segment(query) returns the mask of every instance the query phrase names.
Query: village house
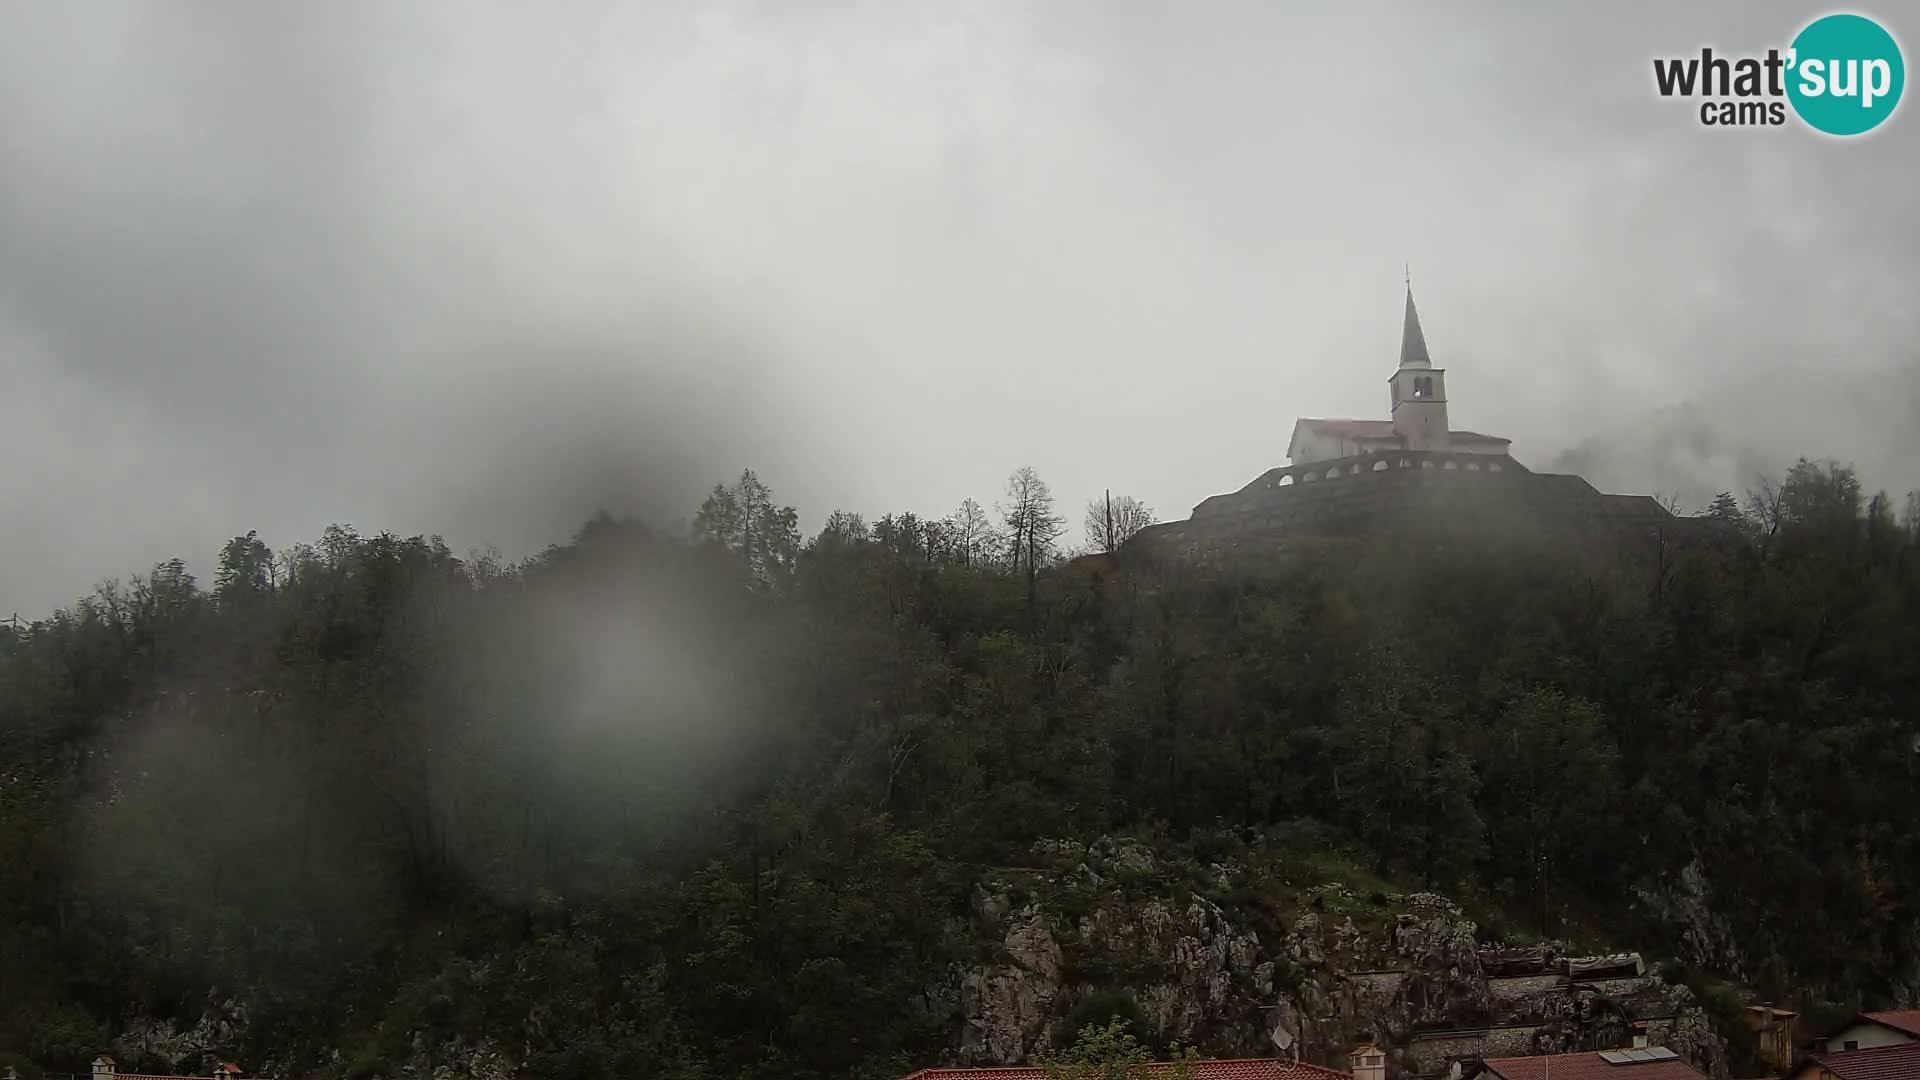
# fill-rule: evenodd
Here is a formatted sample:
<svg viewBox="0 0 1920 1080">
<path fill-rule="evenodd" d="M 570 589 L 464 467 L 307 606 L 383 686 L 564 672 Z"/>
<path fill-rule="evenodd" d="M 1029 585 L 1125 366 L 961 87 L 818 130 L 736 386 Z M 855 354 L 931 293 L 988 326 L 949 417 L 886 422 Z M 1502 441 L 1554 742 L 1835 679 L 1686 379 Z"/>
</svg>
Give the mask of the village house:
<svg viewBox="0 0 1920 1080">
<path fill-rule="evenodd" d="M 1920 1080 L 1920 1040 L 1852 1050 L 1817 1051 L 1785 1074 L 1784 1080 Z"/>
<path fill-rule="evenodd" d="M 1749 1025 L 1754 1032 L 1760 1058 L 1775 1072 L 1784 1072 L 1794 1065 L 1797 1051 L 1796 1022 L 1798 1015 L 1795 1011 L 1774 1007 L 1769 1001 L 1747 1007 L 1746 1013 Z"/>
<path fill-rule="evenodd" d="M 210 1080 L 239 1080 L 245 1073 L 238 1065 L 229 1062 L 217 1063 L 205 1073 L 192 1076 L 165 1074 L 128 1073 L 119 1071 L 115 1059 L 103 1054 L 94 1059 L 91 1066 L 91 1080 Z M 64 1080 L 86 1080 L 83 1076 L 64 1075 Z M 48 1074 L 48 1080 L 63 1080 L 63 1074 Z"/>
<path fill-rule="evenodd" d="M 1882 1047 L 1920 1043 L 1920 1009 L 1861 1013 L 1854 1017 L 1845 1028 L 1815 1042 L 1814 1052 L 1865 1050 Z"/>
<path fill-rule="evenodd" d="M 1496 1058 L 1489 1058 L 1464 1067 L 1461 1072 L 1461 1080 L 1484 1077 L 1488 1080 L 1708 1080 L 1671 1050 L 1657 1046 L 1624 1050 Z"/>
</svg>

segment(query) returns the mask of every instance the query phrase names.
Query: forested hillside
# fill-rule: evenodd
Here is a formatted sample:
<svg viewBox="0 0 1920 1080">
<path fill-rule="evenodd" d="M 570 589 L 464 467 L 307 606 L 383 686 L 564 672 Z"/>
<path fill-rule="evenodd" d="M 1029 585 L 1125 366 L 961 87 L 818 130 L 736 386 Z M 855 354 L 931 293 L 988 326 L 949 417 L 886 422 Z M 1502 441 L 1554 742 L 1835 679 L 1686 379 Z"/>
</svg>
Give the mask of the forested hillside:
<svg viewBox="0 0 1920 1080">
<path fill-rule="evenodd" d="M 456 556 L 437 540 L 331 529 L 316 542 L 272 550 L 250 533 L 227 544 L 208 583 L 175 561 L 0 635 L 0 1046 L 22 1066 L 75 1072 L 136 1019 L 197 1020 L 209 1001 L 243 1001 L 248 1020 L 234 1056 L 282 1074 L 388 1075 L 421 1045 L 492 1038 L 538 1078 L 890 1076 L 942 1057 L 954 1025 L 923 991 L 975 947 L 958 928 L 979 873 L 1017 861 L 1037 840 L 1128 833 L 1196 851 L 1232 851 L 1280 834 L 1326 836 L 1389 880 L 1451 892 L 1510 935 L 1600 934 L 1785 998 L 1875 1006 L 1920 996 L 1920 538 L 1884 497 L 1867 499 L 1847 470 L 1803 464 L 1743 504 L 1723 497 L 1691 539 L 1595 566 L 1541 542 L 1497 536 L 1437 549 L 1415 534 L 1295 545 L 1228 573 L 1200 573 L 1136 555 L 1060 561 L 1061 514 L 1030 470 L 1018 474 L 998 515 L 971 504 L 947 518 L 834 516 L 813 539 L 752 475 L 713 493 L 684 538 L 603 516 L 524 565 Z"/>
</svg>

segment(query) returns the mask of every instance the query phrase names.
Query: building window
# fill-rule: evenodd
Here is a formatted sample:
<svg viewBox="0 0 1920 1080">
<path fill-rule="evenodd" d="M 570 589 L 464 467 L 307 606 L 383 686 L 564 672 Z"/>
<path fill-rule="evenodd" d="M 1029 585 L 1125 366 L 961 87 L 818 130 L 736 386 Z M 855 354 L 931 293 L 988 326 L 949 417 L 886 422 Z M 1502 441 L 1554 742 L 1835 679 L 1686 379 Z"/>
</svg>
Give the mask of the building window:
<svg viewBox="0 0 1920 1080">
<path fill-rule="evenodd" d="M 1857 1050 L 1859 1048 L 1857 1040 L 1846 1040 L 1843 1045 L 1843 1049 L 1849 1051 Z"/>
</svg>

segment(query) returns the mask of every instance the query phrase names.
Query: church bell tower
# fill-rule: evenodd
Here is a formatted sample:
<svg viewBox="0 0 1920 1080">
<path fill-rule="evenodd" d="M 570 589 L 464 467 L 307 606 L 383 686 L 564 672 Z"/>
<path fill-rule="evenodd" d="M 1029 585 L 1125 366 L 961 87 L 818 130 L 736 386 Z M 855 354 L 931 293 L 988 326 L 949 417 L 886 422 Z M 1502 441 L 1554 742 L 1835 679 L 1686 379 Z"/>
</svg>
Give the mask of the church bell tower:
<svg viewBox="0 0 1920 1080">
<path fill-rule="evenodd" d="M 1392 429 L 1408 450 L 1446 450 L 1449 445 L 1449 428 L 1443 370 L 1432 365 L 1409 284 L 1407 291 L 1402 343 L 1398 368 L 1390 379 Z"/>
</svg>

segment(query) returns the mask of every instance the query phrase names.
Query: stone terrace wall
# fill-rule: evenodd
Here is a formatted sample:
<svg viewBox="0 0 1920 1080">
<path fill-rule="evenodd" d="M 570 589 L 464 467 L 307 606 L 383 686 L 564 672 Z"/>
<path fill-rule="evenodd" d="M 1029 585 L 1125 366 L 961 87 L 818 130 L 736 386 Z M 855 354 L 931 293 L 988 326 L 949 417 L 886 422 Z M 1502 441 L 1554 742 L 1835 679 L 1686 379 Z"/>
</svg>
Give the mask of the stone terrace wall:
<svg viewBox="0 0 1920 1080">
<path fill-rule="evenodd" d="M 1490 994 L 1497 1005 L 1511 1006 L 1560 989 L 1566 985 L 1566 977 L 1557 973 L 1549 972 L 1533 975 L 1490 977 L 1488 981 Z"/>
<path fill-rule="evenodd" d="M 1400 451 L 1272 469 L 1238 491 L 1205 499 L 1187 521 L 1166 523 L 1143 530 L 1137 539 L 1143 549 L 1166 556 L 1216 556 L 1290 535 L 1343 535 L 1416 528 L 1452 528 L 1517 534 L 1615 536 L 1637 532 L 1688 533 L 1699 523 L 1671 516 L 1652 499 L 1603 495 L 1578 476 L 1533 473 L 1506 456 Z"/>
<path fill-rule="evenodd" d="M 1452 1061 L 1491 1057 L 1524 1056 L 1534 1054 L 1540 1025 L 1527 1024 L 1493 1027 L 1463 1032 L 1441 1032 L 1418 1036 L 1410 1041 L 1404 1052 L 1404 1069 L 1410 1076 L 1428 1077 L 1446 1074 Z"/>
</svg>

